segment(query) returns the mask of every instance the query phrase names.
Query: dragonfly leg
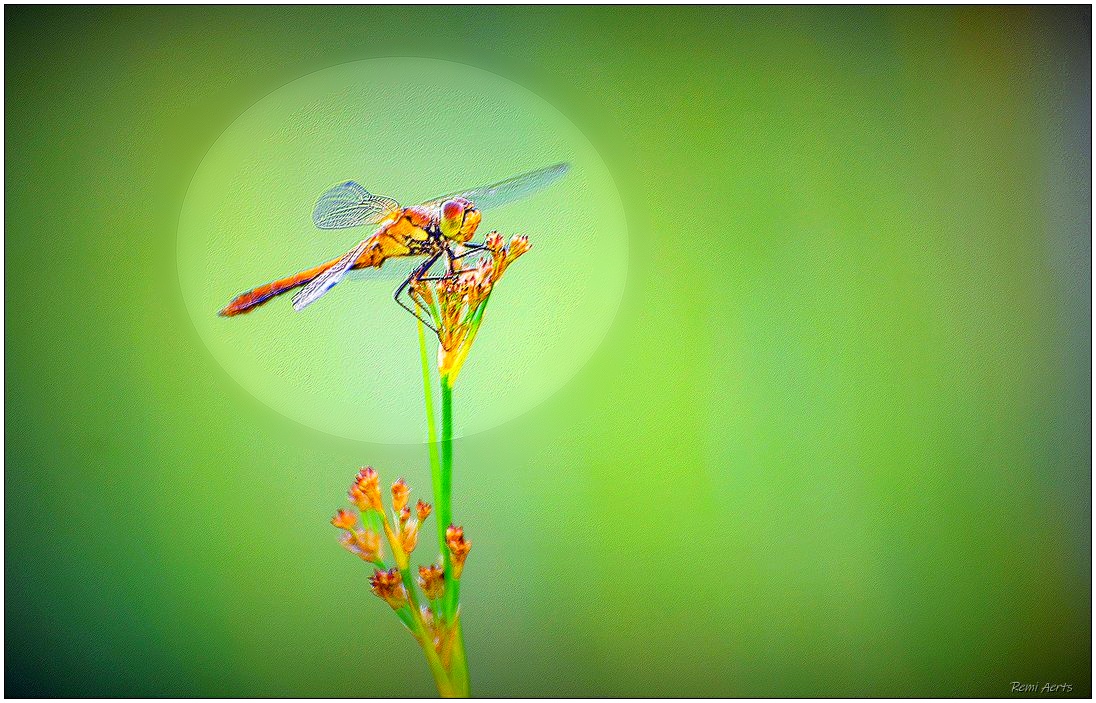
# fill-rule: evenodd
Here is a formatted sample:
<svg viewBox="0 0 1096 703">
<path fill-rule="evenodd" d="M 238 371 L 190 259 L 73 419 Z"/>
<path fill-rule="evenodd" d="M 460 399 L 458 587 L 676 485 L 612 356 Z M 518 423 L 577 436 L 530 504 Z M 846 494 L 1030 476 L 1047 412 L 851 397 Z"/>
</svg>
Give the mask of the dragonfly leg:
<svg viewBox="0 0 1096 703">
<path fill-rule="evenodd" d="M 416 280 L 425 281 L 440 281 L 456 277 L 461 272 L 456 270 L 455 263 L 461 258 L 473 252 L 471 251 L 457 255 L 452 252 L 451 248 L 448 247 L 438 254 L 445 253 L 447 260 L 446 273 L 438 276 L 419 276 Z M 476 247 L 480 250 L 486 249 L 486 245 L 471 245 Z"/>
<path fill-rule="evenodd" d="M 407 305 L 401 300 L 401 296 L 411 283 L 416 280 L 422 280 L 422 276 L 437 260 L 441 256 L 441 252 L 433 256 L 409 274 L 396 290 L 393 297 L 396 302 L 403 308 L 423 323 L 437 335 L 439 331 L 431 324 L 421 316 L 412 308 Z"/>
<path fill-rule="evenodd" d="M 486 245 L 470 242 L 460 245 L 464 247 L 468 250 L 458 255 L 452 254 L 450 249 L 450 258 L 455 260 L 460 259 L 466 256 L 474 253 L 481 252 L 487 249 Z"/>
</svg>

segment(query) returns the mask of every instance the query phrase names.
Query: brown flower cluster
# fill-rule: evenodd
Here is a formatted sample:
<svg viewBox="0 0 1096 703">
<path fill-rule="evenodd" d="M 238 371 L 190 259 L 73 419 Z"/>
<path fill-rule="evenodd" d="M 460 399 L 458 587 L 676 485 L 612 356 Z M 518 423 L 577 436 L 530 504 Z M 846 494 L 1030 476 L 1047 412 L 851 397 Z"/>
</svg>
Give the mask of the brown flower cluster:
<svg viewBox="0 0 1096 703">
<path fill-rule="evenodd" d="M 410 556 L 417 546 L 421 526 L 432 513 L 432 505 L 419 499 L 412 510 L 410 503 L 410 488 L 402 478 L 391 485 L 392 519 L 386 514 L 379 487 L 379 476 L 371 466 L 360 470 L 348 492 L 350 499 L 360 511 L 363 528 L 359 528 L 359 516 L 346 509 L 339 509 L 331 520 L 331 524 L 343 531 L 340 541 L 347 550 L 376 567 L 370 579 L 372 591 L 396 610 L 416 603 L 414 584 L 409 573 Z M 446 589 L 445 570 L 437 564 L 418 568 L 418 586 L 428 601 L 435 602 L 443 597 Z M 471 543 L 464 538 L 463 528 L 451 525 L 447 528 L 445 542 L 453 567 L 453 578 L 459 580 Z M 419 621 L 440 642 L 446 639 L 443 632 L 448 624 L 436 621 L 427 609 L 429 623 L 420 612 Z M 381 531 L 387 539 L 395 564 L 391 569 L 387 567 L 382 556 Z"/>
<path fill-rule="evenodd" d="M 450 553 L 453 566 L 453 572 L 454 578 L 459 579 L 461 576 L 465 560 L 471 548 L 471 542 L 465 539 L 462 527 L 450 525 L 446 531 L 446 543 Z"/>
<path fill-rule="evenodd" d="M 407 592 L 402 581 L 402 577 L 398 568 L 391 568 L 386 570 L 376 570 L 370 578 L 372 590 L 377 596 L 382 598 L 395 610 L 402 608 L 407 602 Z"/>
<path fill-rule="evenodd" d="M 444 594 L 445 589 L 444 576 L 444 571 L 442 567 L 432 563 L 430 566 L 419 566 L 419 578 L 418 582 L 421 589 L 429 600 L 439 600 Z"/>
</svg>

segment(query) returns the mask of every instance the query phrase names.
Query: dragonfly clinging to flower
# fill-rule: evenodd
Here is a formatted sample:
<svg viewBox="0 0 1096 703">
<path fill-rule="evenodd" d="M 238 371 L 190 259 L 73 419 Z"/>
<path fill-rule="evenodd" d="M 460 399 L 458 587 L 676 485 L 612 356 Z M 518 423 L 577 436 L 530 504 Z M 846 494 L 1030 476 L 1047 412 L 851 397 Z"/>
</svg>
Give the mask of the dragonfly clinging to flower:
<svg viewBox="0 0 1096 703">
<path fill-rule="evenodd" d="M 348 181 L 333 187 L 320 196 L 313 212 L 313 222 L 319 229 L 339 229 L 377 224 L 374 232 L 341 257 L 240 294 L 218 313 L 222 316 L 233 316 L 249 312 L 276 296 L 303 286 L 293 298 L 293 307 L 299 311 L 315 302 L 354 269 L 379 268 L 386 260 L 398 257 L 423 257 L 424 261 L 411 272 L 395 291 L 394 298 L 402 307 L 418 317 L 417 313 L 401 300 L 401 295 L 414 280 L 423 276 L 442 256 L 446 257 L 447 271 L 451 275 L 456 261 L 470 253 L 483 250 L 485 246 L 471 241 L 481 220 L 481 211 L 504 205 L 531 194 L 555 182 L 569 170 L 569 164 L 562 163 L 525 173 L 487 186 L 461 191 L 429 200 L 419 205 L 402 208 L 395 199 L 372 194 L 355 181 Z"/>
</svg>

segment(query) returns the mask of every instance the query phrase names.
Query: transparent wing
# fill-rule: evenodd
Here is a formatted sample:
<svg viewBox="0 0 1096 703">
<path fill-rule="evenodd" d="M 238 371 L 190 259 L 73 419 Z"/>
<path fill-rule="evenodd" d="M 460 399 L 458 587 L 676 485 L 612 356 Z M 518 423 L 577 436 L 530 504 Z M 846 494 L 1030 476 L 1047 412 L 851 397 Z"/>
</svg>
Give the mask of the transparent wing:
<svg viewBox="0 0 1096 703">
<path fill-rule="evenodd" d="M 338 262 L 315 278 L 293 297 L 292 303 L 295 310 L 300 311 L 314 302 L 325 294 L 342 279 L 365 250 L 370 239 L 365 239 L 359 245 L 342 257 Z"/>
<path fill-rule="evenodd" d="M 436 206 L 451 198 L 462 197 L 473 202 L 479 210 L 483 210 L 500 207 L 514 201 L 528 196 L 552 184 L 564 176 L 571 167 L 567 162 L 554 165 L 521 174 L 493 184 L 450 194 L 433 199 L 423 205 Z"/>
<path fill-rule="evenodd" d="M 394 199 L 369 193 L 363 186 L 353 181 L 347 181 L 331 188 L 318 198 L 313 213 L 313 221 L 319 229 L 338 229 L 378 223 L 400 206 Z"/>
</svg>

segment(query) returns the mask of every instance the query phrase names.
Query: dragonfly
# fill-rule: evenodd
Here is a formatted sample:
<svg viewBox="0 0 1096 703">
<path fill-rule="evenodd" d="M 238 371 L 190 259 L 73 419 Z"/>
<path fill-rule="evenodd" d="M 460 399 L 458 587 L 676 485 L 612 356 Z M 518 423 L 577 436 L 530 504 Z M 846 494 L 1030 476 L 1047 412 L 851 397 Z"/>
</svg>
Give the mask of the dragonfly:
<svg viewBox="0 0 1096 703">
<path fill-rule="evenodd" d="M 348 252 L 327 262 L 241 293 L 219 312 L 220 316 L 230 317 L 250 312 L 277 296 L 301 288 L 292 299 L 293 308 L 299 312 L 317 301 L 355 269 L 380 268 L 387 260 L 405 257 L 419 257 L 423 259 L 395 290 L 393 297 L 398 304 L 413 315 L 423 319 L 400 298 L 410 284 L 427 273 L 441 257 L 445 257 L 448 276 L 455 274 L 458 259 L 486 248 L 484 244 L 471 242 L 482 218 L 482 211 L 499 207 L 536 193 L 561 179 L 571 167 L 567 162 L 527 172 L 489 185 L 464 190 L 435 198 L 417 205 L 403 207 L 393 198 L 372 194 L 356 181 L 346 181 L 327 190 L 317 199 L 312 216 L 316 228 L 330 230 L 375 225 L 376 229 Z"/>
</svg>

